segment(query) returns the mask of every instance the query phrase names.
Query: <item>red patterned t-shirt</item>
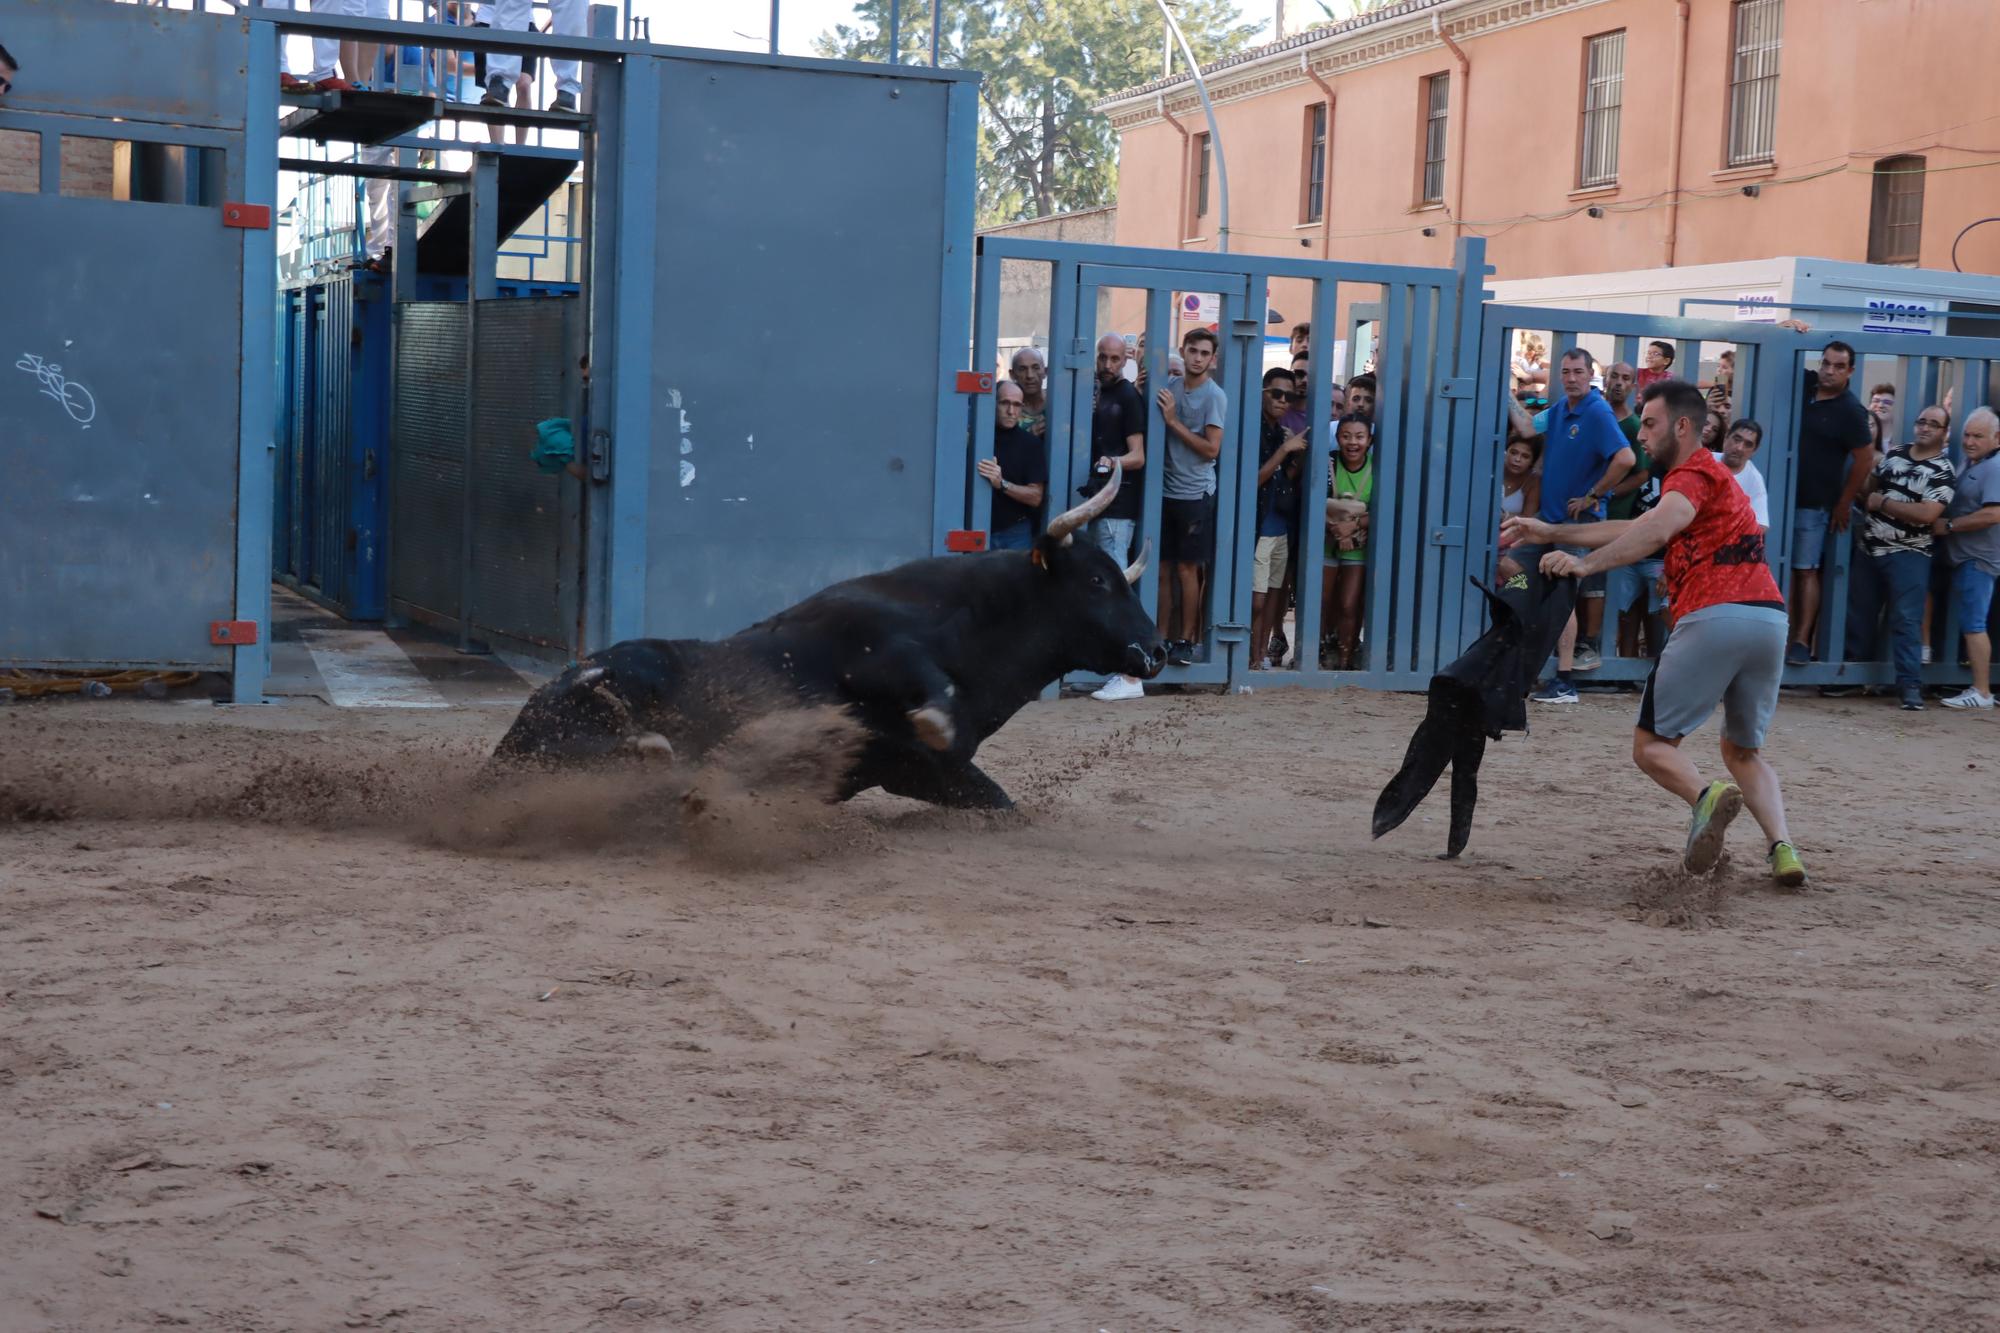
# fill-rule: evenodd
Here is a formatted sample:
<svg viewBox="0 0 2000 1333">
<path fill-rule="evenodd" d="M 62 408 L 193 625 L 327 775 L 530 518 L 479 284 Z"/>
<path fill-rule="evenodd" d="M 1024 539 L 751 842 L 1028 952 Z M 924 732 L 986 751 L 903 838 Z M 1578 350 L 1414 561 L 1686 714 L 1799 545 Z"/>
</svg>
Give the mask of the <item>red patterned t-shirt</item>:
<svg viewBox="0 0 2000 1333">
<path fill-rule="evenodd" d="M 1680 493 L 1695 507 L 1695 518 L 1667 542 L 1664 570 L 1672 616 L 1676 620 L 1706 607 L 1727 603 L 1764 603 L 1782 606 L 1782 596 L 1766 560 L 1764 539 L 1750 502 L 1735 479 L 1713 453 L 1697 447 L 1667 474 L 1661 494 Z"/>
</svg>

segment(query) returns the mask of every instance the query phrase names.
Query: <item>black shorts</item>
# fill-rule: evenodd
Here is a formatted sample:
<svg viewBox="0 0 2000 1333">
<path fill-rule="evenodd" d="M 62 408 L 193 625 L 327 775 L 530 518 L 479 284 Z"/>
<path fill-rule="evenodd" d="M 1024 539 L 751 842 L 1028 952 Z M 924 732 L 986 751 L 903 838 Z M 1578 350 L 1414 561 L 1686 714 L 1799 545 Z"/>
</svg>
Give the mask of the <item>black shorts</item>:
<svg viewBox="0 0 2000 1333">
<path fill-rule="evenodd" d="M 1163 561 L 1207 565 L 1213 556 L 1217 497 L 1213 494 L 1199 499 L 1183 500 L 1167 497 L 1162 499 L 1162 524 L 1161 545 Z"/>
</svg>

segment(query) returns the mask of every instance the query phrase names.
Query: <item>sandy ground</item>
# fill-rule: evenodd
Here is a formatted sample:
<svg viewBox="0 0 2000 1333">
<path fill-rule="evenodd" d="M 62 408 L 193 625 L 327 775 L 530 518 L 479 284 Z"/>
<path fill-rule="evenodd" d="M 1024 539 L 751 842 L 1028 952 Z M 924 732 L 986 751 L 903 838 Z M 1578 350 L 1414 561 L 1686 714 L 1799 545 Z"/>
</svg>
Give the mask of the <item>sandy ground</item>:
<svg viewBox="0 0 2000 1333">
<path fill-rule="evenodd" d="M 2000 1327 L 2000 900 L 1993 719 L 1788 697 L 1774 743 L 1816 890 L 1772 891 L 1747 818 L 1720 886 L 1690 889 L 1654 872 L 1677 854 L 1683 818 L 1625 762 L 1631 700 L 1594 696 L 1496 748 L 1468 859 L 1445 865 L 1443 794 L 1398 834 L 1371 845 L 1365 816 L 1420 713 L 1418 698 L 1283 693 L 1034 706 L 987 748 L 988 768 L 1028 805 L 1021 820 L 954 817 L 876 795 L 828 812 L 720 802 L 705 834 L 586 789 L 481 805 L 462 780 L 510 712 L 348 713 L 305 702 L 245 711 L 121 701 L 0 707 L 0 1185 L 0 1327 L 10 1330 L 204 1329 L 1963 1329 Z"/>
</svg>

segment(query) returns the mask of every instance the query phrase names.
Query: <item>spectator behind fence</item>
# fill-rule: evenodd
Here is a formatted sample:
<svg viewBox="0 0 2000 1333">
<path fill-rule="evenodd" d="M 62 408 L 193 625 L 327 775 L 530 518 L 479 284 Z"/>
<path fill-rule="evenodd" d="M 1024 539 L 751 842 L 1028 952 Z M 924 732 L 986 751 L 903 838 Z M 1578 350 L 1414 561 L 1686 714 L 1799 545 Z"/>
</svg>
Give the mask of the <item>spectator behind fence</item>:
<svg viewBox="0 0 2000 1333">
<path fill-rule="evenodd" d="M 1821 572 L 1828 531 L 1847 532 L 1853 503 L 1873 466 L 1870 416 L 1848 386 L 1855 367 L 1855 350 L 1843 341 L 1833 340 L 1822 350 L 1818 370 L 1805 372 L 1795 466 L 1797 471 L 1791 557 L 1794 584 L 1789 602 L 1791 641 L 1787 651 L 1787 665 L 1809 664 L 1821 597 Z M 1802 333 L 1811 331 L 1805 323 L 1790 319 L 1778 325 Z"/>
<path fill-rule="evenodd" d="M 12 90 L 12 83 L 19 70 L 18 62 L 4 46 L 0 46 L 0 98 L 4 98 Z"/>
<path fill-rule="evenodd" d="M 1376 376 L 1371 372 L 1364 372 L 1351 378 L 1345 389 L 1345 410 L 1342 416 L 1358 416 L 1368 423 L 1372 434 L 1376 423 Z"/>
<path fill-rule="evenodd" d="M 1312 382 L 1309 355 L 1302 353 L 1294 356 L 1291 365 L 1296 397 L 1292 408 L 1286 414 L 1283 423 L 1288 432 L 1301 433 L 1310 430 L 1309 401 Z M 1329 423 L 1336 422 L 1344 413 L 1345 389 L 1337 382 L 1331 385 Z"/>
<path fill-rule="evenodd" d="M 506 106 L 507 95 L 522 72 L 522 60 L 518 54 L 494 53 L 488 59 L 487 90 L 482 105 Z M 580 62 L 573 59 L 557 59 L 550 61 L 558 89 L 548 109 L 561 112 L 577 112 L 581 93 Z M 532 9 L 531 0 L 492 0 L 483 11 L 495 31 L 528 32 Z M 587 0 L 547 0 L 553 34 L 578 38 L 585 35 Z"/>
<path fill-rule="evenodd" d="M 1297 527 L 1299 504 L 1299 469 L 1309 439 L 1305 433 L 1293 432 L 1284 425 L 1299 394 L 1295 376 L 1283 367 L 1275 367 L 1264 374 L 1252 582 L 1252 621 L 1253 669 L 1270 669 L 1275 661 L 1268 654 L 1285 611 L 1288 568 Z"/>
<path fill-rule="evenodd" d="M 1894 385 L 1886 382 L 1875 385 L 1870 391 L 1867 409 L 1874 424 L 1871 432 L 1876 452 L 1874 464 L 1878 465 L 1898 434 L 1895 418 L 1897 392 Z"/>
<path fill-rule="evenodd" d="M 1935 521 L 1934 534 L 1944 536 L 1946 552 L 1953 564 L 1951 591 L 1970 666 L 1971 682 L 1966 690 L 1942 701 L 1953 709 L 1991 710 L 1994 706 L 1991 682 L 1991 645 L 1988 633 L 1988 619 L 2000 570 L 2000 415 L 1983 406 L 1969 414 L 1961 437 L 1966 463 L 1943 517 Z"/>
<path fill-rule="evenodd" d="M 1901 708 L 1922 711 L 1921 626 L 1924 601 L 1929 582 L 1933 543 L 1932 525 L 1940 519 L 1955 490 L 1956 470 L 1946 450 L 1950 420 L 1944 408 L 1932 404 L 1917 416 L 1915 442 L 1887 453 L 1864 484 L 1860 555 L 1850 575 L 1844 659 L 1853 663 L 1875 657 L 1878 619 L 1886 619 Z M 1849 692 L 1845 687 L 1830 687 L 1822 693 Z"/>
<path fill-rule="evenodd" d="M 1132 545 L 1143 502 L 1144 485 L 1138 474 L 1145 465 L 1146 406 L 1136 387 L 1121 378 L 1126 349 L 1120 336 L 1107 333 L 1097 344 L 1095 395 L 1091 426 L 1092 474 L 1084 489 L 1092 493 L 1104 483 L 1114 460 L 1121 464 L 1124 473 L 1120 491 L 1105 514 L 1091 524 L 1091 538 L 1122 566 L 1132 562 Z M 1112 675 L 1092 697 L 1103 702 L 1143 698 L 1143 686 L 1135 676 Z"/>
<path fill-rule="evenodd" d="M 1162 570 L 1158 606 L 1158 623 L 1171 665 L 1191 665 L 1200 629 L 1204 579 L 1214 551 L 1217 475 L 1228 407 L 1226 394 L 1211 375 L 1218 344 L 1214 332 L 1197 327 L 1184 335 L 1181 351 L 1185 373 L 1158 391 L 1156 401 L 1163 418 L 1166 453 L 1162 491 Z M 1175 624 L 1176 592 L 1179 615 Z"/>
<path fill-rule="evenodd" d="M 1044 440 L 1020 426 L 1023 394 L 1019 385 L 1005 380 L 995 387 L 994 456 L 978 460 L 977 471 L 992 489 L 989 548 L 999 550 L 1025 550 L 1031 546 L 1038 530 L 1039 511 L 1046 494 L 1047 464 Z"/>
<path fill-rule="evenodd" d="M 1309 356 L 1311 343 L 1311 326 L 1309 322 L 1299 322 L 1291 328 L 1289 343 L 1289 351 L 1291 358 L 1295 360 L 1300 357 Z"/>
<path fill-rule="evenodd" d="M 1048 407 L 1046 392 L 1046 364 L 1041 352 L 1034 347 L 1024 346 L 1015 352 L 1010 362 L 1010 375 L 1021 391 L 1022 402 L 1020 428 L 1046 439 Z"/>
<path fill-rule="evenodd" d="M 1719 353 L 1717 373 L 1714 380 L 1706 386 L 1706 396 L 1710 410 L 1719 411 L 1727 418 L 1733 410 L 1733 384 L 1735 369 L 1735 348 L 1725 348 Z"/>
<path fill-rule="evenodd" d="M 1648 653 L 1656 658 L 1663 642 L 1661 580 L 1664 573 L 1664 555 L 1657 554 L 1606 571 L 1604 600 L 1595 608 L 1585 605 L 1586 621 L 1581 630 L 1594 638 L 1601 634 L 1604 616 L 1616 617 L 1618 656 L 1637 657 L 1641 620 L 1646 624 Z M 1611 488 L 1606 505 L 1606 517 L 1614 521 L 1640 518 L 1658 501 L 1659 485 L 1650 456 L 1639 440 L 1639 416 L 1634 403 L 1636 372 L 1628 363 L 1618 362 L 1605 369 L 1603 393 L 1634 455 L 1634 467 Z M 1598 621 L 1594 628 L 1587 622 L 1593 613 Z"/>
<path fill-rule="evenodd" d="M 1591 386 L 1593 359 L 1583 348 L 1571 348 L 1559 359 L 1558 378 L 1562 391 L 1541 419 L 1544 444 L 1540 501 L 1537 517 L 1550 524 L 1599 521 L 1604 517 L 1604 498 L 1637 462 L 1603 395 Z M 1539 703 L 1572 704 L 1579 698 L 1569 676 L 1572 670 L 1592 670 L 1602 662 L 1599 646 L 1605 594 L 1605 577 L 1601 573 L 1583 581 L 1579 594 L 1579 610 L 1566 627 L 1558 643 L 1557 673 L 1530 696 Z"/>
<path fill-rule="evenodd" d="M 1517 349 L 1511 365 L 1515 394 L 1525 398 L 1543 399 L 1547 397 L 1549 379 L 1546 343 L 1534 332 L 1522 332 L 1517 335 Z"/>
<path fill-rule="evenodd" d="M 1500 511 L 1502 524 L 1508 517 L 1524 514 L 1533 517 L 1539 510 L 1539 466 L 1542 449 L 1542 436 L 1516 433 L 1509 441 L 1504 454 Z M 1496 577 L 1503 582 L 1522 572 L 1522 568 L 1504 548 L 1498 557 Z"/>
<path fill-rule="evenodd" d="M 1637 373 L 1637 386 L 1642 391 L 1653 383 L 1663 381 L 1672 377 L 1672 368 L 1677 354 L 1673 343 L 1663 340 L 1648 341 L 1642 356 L 1644 367 Z"/>
<path fill-rule="evenodd" d="M 1749 463 L 1760 447 L 1764 432 L 1760 424 L 1747 419 L 1739 419 L 1730 426 L 1717 457 L 1734 477 L 1750 502 L 1760 531 L 1769 531 L 1768 493 L 1762 473 Z"/>
<path fill-rule="evenodd" d="M 1326 544 L 1323 560 L 1321 596 L 1321 625 L 1330 627 L 1331 633 L 1322 632 L 1321 664 L 1348 671 L 1358 667 L 1359 635 L 1362 620 L 1369 532 L 1375 492 L 1372 455 L 1372 424 L 1364 417 L 1351 414 L 1341 418 L 1336 431 L 1337 448 L 1330 478 L 1330 497 L 1325 504 Z"/>
</svg>

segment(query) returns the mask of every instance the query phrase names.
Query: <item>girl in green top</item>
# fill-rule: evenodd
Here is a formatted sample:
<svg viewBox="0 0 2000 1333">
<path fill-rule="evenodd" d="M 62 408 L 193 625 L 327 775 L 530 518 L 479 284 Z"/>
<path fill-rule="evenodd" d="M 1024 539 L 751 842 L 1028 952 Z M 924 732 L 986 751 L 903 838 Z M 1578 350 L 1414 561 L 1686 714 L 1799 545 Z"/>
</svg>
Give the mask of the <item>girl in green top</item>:
<svg viewBox="0 0 2000 1333">
<path fill-rule="evenodd" d="M 1358 642 L 1362 618 L 1370 512 L 1353 512 L 1351 505 L 1373 506 L 1372 424 L 1364 417 L 1349 415 L 1338 422 L 1336 438 L 1338 452 L 1330 478 L 1331 499 L 1348 503 L 1328 506 L 1325 564 L 1322 579 L 1322 624 L 1331 627 L 1333 642 L 1332 657 L 1322 652 L 1324 664 L 1335 669 L 1352 670 L 1358 665 Z"/>
</svg>

